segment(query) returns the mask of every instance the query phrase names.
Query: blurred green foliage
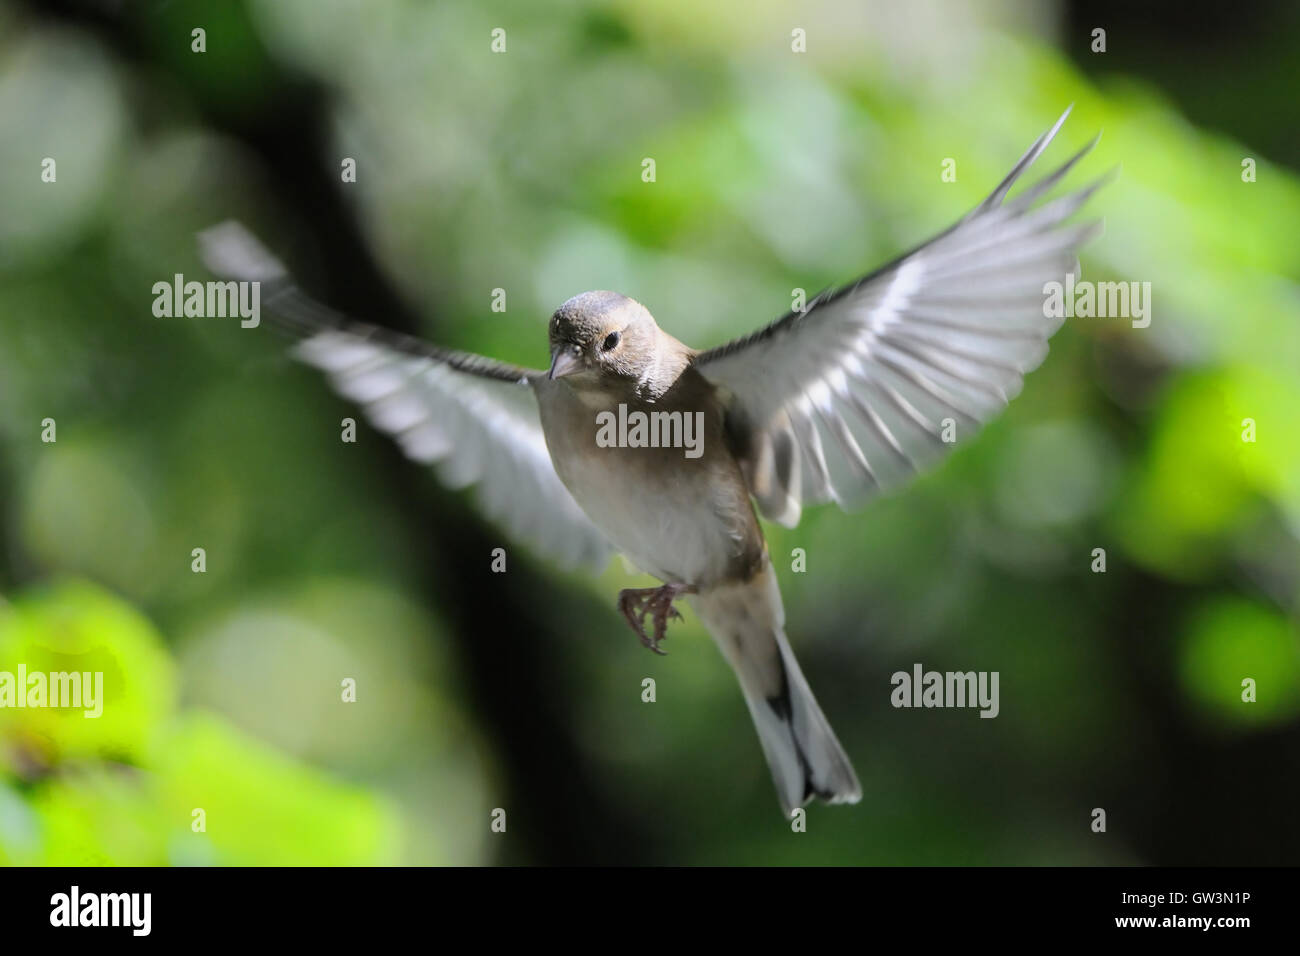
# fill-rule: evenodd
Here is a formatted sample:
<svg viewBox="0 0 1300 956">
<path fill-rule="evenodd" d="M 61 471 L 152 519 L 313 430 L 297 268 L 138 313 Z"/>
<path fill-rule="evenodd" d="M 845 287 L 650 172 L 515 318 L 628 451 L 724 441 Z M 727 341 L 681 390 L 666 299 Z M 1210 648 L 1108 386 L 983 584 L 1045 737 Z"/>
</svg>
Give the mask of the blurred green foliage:
<svg viewBox="0 0 1300 956">
<path fill-rule="evenodd" d="M 787 311 L 794 287 L 813 293 L 897 255 L 965 213 L 1069 102 L 1075 110 L 1043 168 L 1103 129 L 1100 145 L 1066 185 L 1120 169 L 1090 206 L 1107 230 L 1084 254 L 1085 278 L 1152 282 L 1155 317 L 1146 330 L 1115 319 L 1070 319 L 1010 410 L 937 472 L 853 517 L 818 508 L 795 530 L 768 528 L 795 648 L 866 785 L 860 808 L 814 811 L 811 831 L 795 840 L 776 814 L 764 765 L 733 679 L 693 618 L 674 628 L 667 660 L 641 654 L 612 611 L 587 613 L 634 579 L 618 562 L 595 582 L 510 555 L 556 588 L 557 670 L 573 676 L 561 693 L 586 769 L 553 768 L 599 778 L 606 799 L 648 823 L 651 858 L 674 863 L 1101 863 L 1295 860 L 1300 829 L 1280 811 L 1297 796 L 1300 693 L 1300 322 L 1300 178 L 1278 158 L 1184 120 L 1159 89 L 1133 78 L 1088 79 L 1068 55 L 1088 38 L 1061 34 L 1047 4 L 817 4 L 799 12 L 771 3 L 504 4 L 258 0 L 245 4 L 169 3 L 131 23 L 139 48 L 126 60 L 92 34 L 46 24 L 24 5 L 0 4 L 0 579 L 12 601 L 0 614 L 0 661 L 104 670 L 111 705 L 99 721 L 50 710 L 0 711 L 0 861 L 15 863 L 480 863 L 511 852 L 489 843 L 488 812 L 508 799 L 494 731 L 475 715 L 419 555 L 432 529 L 413 524 L 369 431 L 357 447 L 336 440 L 343 406 L 313 374 L 290 365 L 274 338 L 226 323 L 153 319 L 150 287 L 177 272 L 200 275 L 192 235 L 217 220 L 242 218 L 321 286 L 349 284 L 319 267 L 333 238 L 276 216 L 283 200 L 252 153 L 213 122 L 275 104 L 274 63 L 330 90 L 328 176 L 353 156 L 359 179 L 340 187 L 386 274 L 441 342 L 536 366 L 545 361 L 545 320 L 560 301 L 587 288 L 615 288 L 644 302 L 670 332 L 699 347 L 723 341 Z M 1000 670 L 1002 715 L 892 710 L 889 674 L 921 660 L 929 668 Z M 1259 786 L 1217 790 L 1246 753 Z M 1111 807 L 1112 832 L 1102 840 L 1086 824 L 1093 806 Z M 1223 814 L 1212 834 L 1200 828 L 1193 796 Z M 208 28 L 208 54 L 189 52 L 192 25 Z M 58 186 L 39 183 L 44 156 L 58 157 Z M 358 678 L 358 703 L 339 704 L 339 680 Z M 489 53 L 491 28 L 507 28 L 508 54 Z M 660 702 L 640 703 L 640 680 L 656 677 Z M 791 27 L 807 30 L 808 54 L 790 53 Z M 190 550 L 207 548 L 208 573 L 191 573 Z M 807 551 L 808 573 L 791 574 L 786 555 Z M 192 808 L 207 808 L 208 833 L 191 832 Z M 506 314 L 489 311 L 494 288 L 509 290 Z M 1258 703 L 1241 702 L 1244 677 L 1258 681 Z M 57 420 L 58 443 L 40 441 L 44 418 Z M 641 182 L 642 158 L 656 159 L 656 183 Z M 1090 571 L 1095 547 L 1107 550 L 1106 574 Z M 957 182 L 939 180 L 943 159 L 956 159 Z M 1239 108 L 1270 111 L 1263 95 Z"/>
<path fill-rule="evenodd" d="M 27 595 L 0 610 L 0 671 L 103 673 L 102 715 L 56 707 L 0 708 L 0 862 L 21 865 L 311 865 L 388 863 L 398 859 L 400 823 L 389 801 L 285 757 L 238 730 L 227 719 L 195 710 L 177 710 L 177 670 L 159 634 L 139 613 L 99 587 L 71 581 Z"/>
</svg>

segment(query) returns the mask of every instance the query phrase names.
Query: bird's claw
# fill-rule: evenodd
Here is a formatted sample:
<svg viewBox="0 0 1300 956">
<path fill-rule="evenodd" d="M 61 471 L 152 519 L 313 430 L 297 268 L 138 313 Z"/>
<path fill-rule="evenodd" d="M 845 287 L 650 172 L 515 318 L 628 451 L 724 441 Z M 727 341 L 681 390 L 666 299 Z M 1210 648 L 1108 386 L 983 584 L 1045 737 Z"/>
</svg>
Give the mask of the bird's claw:
<svg viewBox="0 0 1300 956">
<path fill-rule="evenodd" d="M 618 608 L 645 647 L 660 656 L 667 654 L 659 645 L 665 639 L 668 620 L 683 618 L 673 605 L 675 598 L 684 593 L 692 593 L 695 589 L 687 585 L 670 583 L 657 588 L 625 589 L 619 593 Z M 653 634 L 648 634 L 644 624 L 648 615 L 653 623 Z"/>
</svg>

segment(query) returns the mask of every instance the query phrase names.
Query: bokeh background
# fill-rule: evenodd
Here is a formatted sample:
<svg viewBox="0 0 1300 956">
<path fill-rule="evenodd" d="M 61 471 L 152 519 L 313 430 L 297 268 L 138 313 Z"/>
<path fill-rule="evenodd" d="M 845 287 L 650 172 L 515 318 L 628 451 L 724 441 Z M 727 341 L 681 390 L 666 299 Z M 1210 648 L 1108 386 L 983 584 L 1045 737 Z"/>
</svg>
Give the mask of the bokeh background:
<svg viewBox="0 0 1300 956">
<path fill-rule="evenodd" d="M 0 0 L 0 670 L 104 670 L 108 687 L 102 719 L 48 710 L 0 710 L 0 862 L 11 864 L 1252 864 L 1300 860 L 1300 375 L 1300 126 L 1294 123 L 1300 8 L 1286 0 L 1214 8 L 1110 3 L 456 2 Z M 1153 322 L 1071 318 L 1009 412 L 934 473 L 854 516 L 815 508 L 796 531 L 769 528 L 796 652 L 865 785 L 857 808 L 814 807 L 802 835 L 783 821 L 734 677 L 689 611 L 661 659 L 644 652 L 613 609 L 617 589 L 644 582 L 616 562 L 596 579 L 537 561 L 364 424 L 356 445 L 339 442 L 340 420 L 356 412 L 288 358 L 271 329 L 242 330 L 234 320 L 154 318 L 151 286 L 179 272 L 203 280 L 193 234 L 217 221 L 241 218 L 269 242 L 317 296 L 359 317 L 535 367 L 545 362 L 545 321 L 559 301 L 588 288 L 614 288 L 645 302 L 667 329 L 699 347 L 721 342 L 786 312 L 792 293 L 845 282 L 946 226 L 981 198 L 1068 103 L 1076 107 L 1042 169 L 1103 129 L 1101 143 L 1070 183 L 1121 170 L 1088 207 L 1107 224 L 1082 260 L 1087 278 L 1152 282 Z M 929 669 L 1000 671 L 1001 714 L 891 708 L 889 675 L 919 662 Z M 508 573 L 490 573 L 494 547 L 508 548 Z M 357 160 L 357 182 L 341 182 L 342 158 Z M 807 572 L 790 571 L 792 549 L 806 549 Z M 357 680 L 357 702 L 341 702 L 342 679 Z M 506 53 L 490 52 L 492 29 L 506 30 Z M 57 160 L 57 182 L 41 182 L 43 158 Z M 641 181 L 642 158 L 656 159 L 657 182 Z M 507 832 L 490 831 L 493 809 L 507 810 Z M 507 290 L 507 312 L 490 311 L 494 288 Z M 657 702 L 641 701 L 643 678 L 657 680 Z M 1091 831 L 1093 808 L 1107 810 L 1106 833 Z M 206 549 L 206 573 L 191 571 L 193 548 Z"/>
</svg>

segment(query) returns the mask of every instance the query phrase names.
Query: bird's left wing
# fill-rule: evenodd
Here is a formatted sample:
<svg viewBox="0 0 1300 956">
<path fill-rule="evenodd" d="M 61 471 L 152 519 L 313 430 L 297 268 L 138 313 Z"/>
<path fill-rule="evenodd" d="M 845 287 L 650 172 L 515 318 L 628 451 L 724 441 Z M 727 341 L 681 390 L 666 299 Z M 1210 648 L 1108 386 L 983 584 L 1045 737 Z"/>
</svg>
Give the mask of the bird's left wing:
<svg viewBox="0 0 1300 956">
<path fill-rule="evenodd" d="M 337 391 L 360 404 L 375 427 L 393 436 L 410 459 L 437 466 L 441 479 L 453 489 L 475 484 L 485 513 L 514 537 L 569 566 L 586 565 L 602 569 L 613 551 L 607 540 L 589 520 L 555 473 L 543 435 L 530 379 L 544 373 L 437 346 L 387 329 L 352 321 L 308 298 L 293 282 L 281 263 L 238 223 L 227 222 L 199 234 L 204 261 L 213 272 L 231 279 L 261 281 L 262 303 L 276 315 L 276 323 L 298 339 L 292 354 L 325 372 Z"/>
<path fill-rule="evenodd" d="M 1063 224 L 1102 183 L 1035 205 L 1094 144 L 1089 144 L 1057 170 L 1004 204 L 1008 189 L 1045 148 L 1065 120 L 1065 114 L 1029 150 L 988 198 L 949 230 L 870 275 L 749 336 L 697 355 L 695 367 L 719 388 L 728 409 L 728 431 L 761 513 L 793 527 L 804 505 L 832 500 L 848 508 L 897 485 L 941 456 L 953 439 L 971 434 L 1020 391 L 1024 374 L 1039 365 L 1060 319 L 1045 317 L 1045 284 L 1076 268 L 1078 248 L 1101 227 L 1099 223 Z"/>
</svg>

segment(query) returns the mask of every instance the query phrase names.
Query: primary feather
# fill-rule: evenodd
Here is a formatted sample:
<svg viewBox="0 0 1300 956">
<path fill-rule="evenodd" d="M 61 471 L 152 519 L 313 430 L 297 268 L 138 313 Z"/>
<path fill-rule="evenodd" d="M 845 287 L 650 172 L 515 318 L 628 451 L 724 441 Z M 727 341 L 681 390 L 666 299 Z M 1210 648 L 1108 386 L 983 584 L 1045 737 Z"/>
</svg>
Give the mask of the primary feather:
<svg viewBox="0 0 1300 956">
<path fill-rule="evenodd" d="M 1044 285 L 1077 268 L 1077 249 L 1100 230 L 1100 223 L 1065 224 L 1103 181 L 1035 206 L 1095 144 L 1095 139 L 1047 177 L 1006 203 L 1008 190 L 1047 147 L 1070 111 L 1040 136 L 996 189 L 968 215 L 937 237 L 856 282 L 748 336 L 698 355 L 695 366 L 723 391 L 728 407 L 728 426 L 755 500 L 764 515 L 790 527 L 798 522 L 803 505 L 833 500 L 848 509 L 899 485 L 943 455 L 951 445 L 948 436 L 966 437 L 999 412 L 1021 389 L 1023 376 L 1041 363 L 1060 320 L 1044 316 Z"/>
<path fill-rule="evenodd" d="M 352 321 L 310 299 L 292 282 L 283 266 L 241 225 L 229 221 L 200 234 L 200 248 L 210 269 L 226 277 L 264 282 L 263 303 L 275 314 L 277 324 L 298 338 L 293 355 L 325 372 L 337 391 L 360 404 L 375 427 L 393 436 L 411 459 L 436 466 L 443 481 L 454 489 L 474 484 L 485 513 L 512 535 L 567 566 L 605 567 L 613 551 L 605 537 L 590 521 L 556 474 L 543 438 L 532 381 L 545 373 L 446 348 L 376 326 Z"/>
</svg>

